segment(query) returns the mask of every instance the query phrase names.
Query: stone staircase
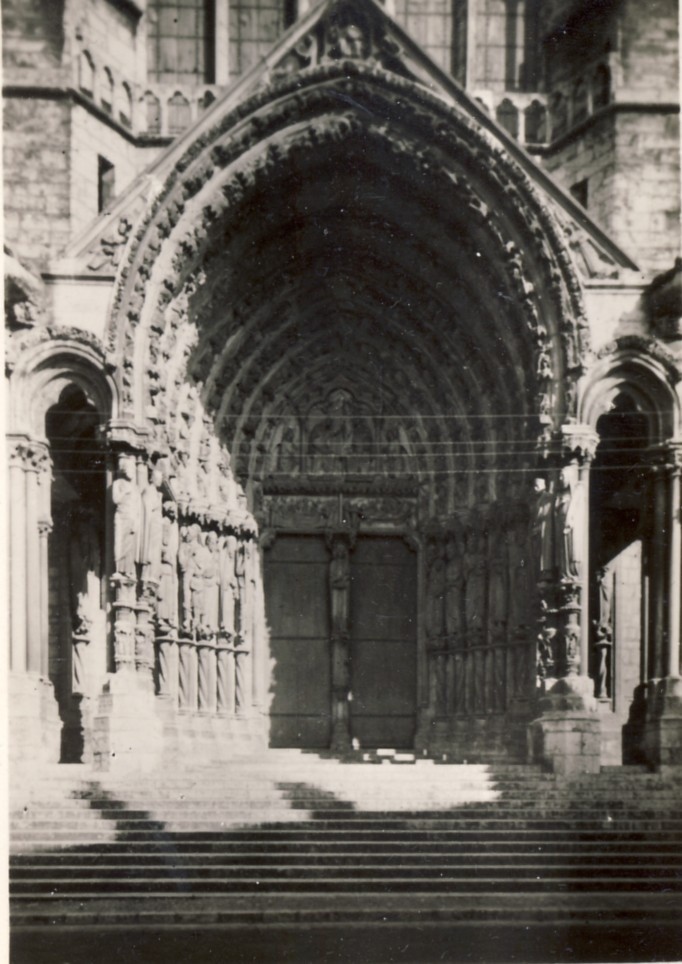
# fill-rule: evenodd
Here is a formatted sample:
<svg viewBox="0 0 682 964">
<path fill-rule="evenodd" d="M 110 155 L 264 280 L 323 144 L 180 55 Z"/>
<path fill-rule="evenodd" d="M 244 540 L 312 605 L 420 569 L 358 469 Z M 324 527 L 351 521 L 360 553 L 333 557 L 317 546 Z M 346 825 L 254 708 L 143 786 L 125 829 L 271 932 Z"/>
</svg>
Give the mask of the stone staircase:
<svg viewBox="0 0 682 964">
<path fill-rule="evenodd" d="M 258 761 L 238 760 L 220 772 L 181 770 L 127 777 L 96 774 L 78 766 L 56 768 L 33 786 L 24 784 L 12 793 L 10 879 L 12 924 L 16 928 L 131 924 L 205 926 L 220 924 L 301 924 L 382 921 L 535 925 L 548 924 L 677 926 L 682 910 L 682 774 L 674 770 L 652 773 L 636 768 L 612 768 L 566 781 L 528 765 L 443 765 L 406 754 L 371 754 L 343 761 L 290 751 L 271 751 Z"/>
</svg>

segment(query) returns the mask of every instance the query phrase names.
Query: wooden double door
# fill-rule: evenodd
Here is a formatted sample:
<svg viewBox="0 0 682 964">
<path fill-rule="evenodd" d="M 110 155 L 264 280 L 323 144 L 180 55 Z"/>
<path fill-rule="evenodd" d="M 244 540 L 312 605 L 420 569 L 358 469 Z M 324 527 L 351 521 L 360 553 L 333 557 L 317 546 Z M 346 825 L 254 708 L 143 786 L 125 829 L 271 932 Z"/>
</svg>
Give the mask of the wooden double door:
<svg viewBox="0 0 682 964">
<path fill-rule="evenodd" d="M 413 744 L 416 712 L 417 662 L 417 556 L 400 537 L 359 536 L 350 554 L 349 619 L 348 653 L 350 686 L 349 707 L 350 738 L 357 739 L 362 747 L 407 747 Z M 265 589 L 272 662 L 270 744 L 276 747 L 326 748 L 330 746 L 334 692 L 330 590 L 330 553 L 323 536 L 280 534 L 265 555 Z"/>
</svg>

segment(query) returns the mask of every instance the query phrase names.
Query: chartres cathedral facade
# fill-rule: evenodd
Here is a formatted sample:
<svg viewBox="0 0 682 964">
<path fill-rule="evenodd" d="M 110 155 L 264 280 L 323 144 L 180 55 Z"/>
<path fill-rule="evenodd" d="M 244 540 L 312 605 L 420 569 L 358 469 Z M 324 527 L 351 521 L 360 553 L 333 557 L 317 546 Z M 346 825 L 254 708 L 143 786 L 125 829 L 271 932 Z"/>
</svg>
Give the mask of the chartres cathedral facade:
<svg viewBox="0 0 682 964">
<path fill-rule="evenodd" d="M 14 760 L 84 762 L 101 769 L 224 761 L 273 746 L 351 754 L 359 748 L 400 747 L 457 761 L 538 760 L 562 773 L 597 770 L 602 763 L 682 763 L 681 595 L 682 349 L 677 8 L 671 0 L 319 0 L 5 0 L 3 6 L 9 653 L 11 752 Z"/>
</svg>

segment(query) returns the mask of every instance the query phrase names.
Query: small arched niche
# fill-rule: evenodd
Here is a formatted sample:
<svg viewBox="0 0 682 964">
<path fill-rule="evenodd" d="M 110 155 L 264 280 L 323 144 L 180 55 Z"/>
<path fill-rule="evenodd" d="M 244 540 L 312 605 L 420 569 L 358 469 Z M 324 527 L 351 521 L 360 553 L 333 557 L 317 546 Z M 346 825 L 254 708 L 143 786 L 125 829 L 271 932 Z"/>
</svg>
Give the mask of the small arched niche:
<svg viewBox="0 0 682 964">
<path fill-rule="evenodd" d="M 90 704 L 96 682 L 106 671 L 105 527 L 106 507 L 106 465 L 99 429 L 106 416 L 79 385 L 71 383 L 63 387 L 57 399 L 45 412 L 45 434 L 52 458 L 51 515 L 53 528 L 48 543 L 48 671 L 58 704 L 62 722 L 61 761 L 70 763 L 86 761 L 91 753 L 88 744 Z"/>
</svg>

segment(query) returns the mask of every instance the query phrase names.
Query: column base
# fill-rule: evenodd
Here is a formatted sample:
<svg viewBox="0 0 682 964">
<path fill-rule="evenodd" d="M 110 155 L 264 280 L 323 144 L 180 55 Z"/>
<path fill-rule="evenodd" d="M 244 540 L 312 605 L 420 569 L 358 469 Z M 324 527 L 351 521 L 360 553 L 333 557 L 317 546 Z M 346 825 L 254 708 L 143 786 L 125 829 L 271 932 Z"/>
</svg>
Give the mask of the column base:
<svg viewBox="0 0 682 964">
<path fill-rule="evenodd" d="M 8 693 L 9 701 L 9 762 L 12 768 L 25 766 L 33 769 L 45 764 L 60 763 L 62 724 L 52 682 L 37 675 L 10 673 Z"/>
<path fill-rule="evenodd" d="M 530 759 L 541 763 L 559 775 L 567 776 L 599 772 L 601 752 L 601 720 L 596 711 L 596 702 L 592 694 L 593 684 L 589 677 L 575 677 L 559 679 L 549 693 L 539 701 L 540 716 L 529 724 L 527 733 Z"/>
<path fill-rule="evenodd" d="M 92 745 L 93 769 L 104 771 L 150 770 L 161 762 L 164 746 L 163 723 L 156 706 L 156 698 L 147 686 L 140 686 L 136 673 L 131 669 L 124 669 L 111 676 L 98 699 L 93 722 Z"/>
<path fill-rule="evenodd" d="M 642 728 L 642 752 L 646 763 L 653 766 L 678 765 L 682 764 L 682 679 L 678 677 L 668 677 L 649 684 L 647 696 L 647 715 Z"/>
</svg>

